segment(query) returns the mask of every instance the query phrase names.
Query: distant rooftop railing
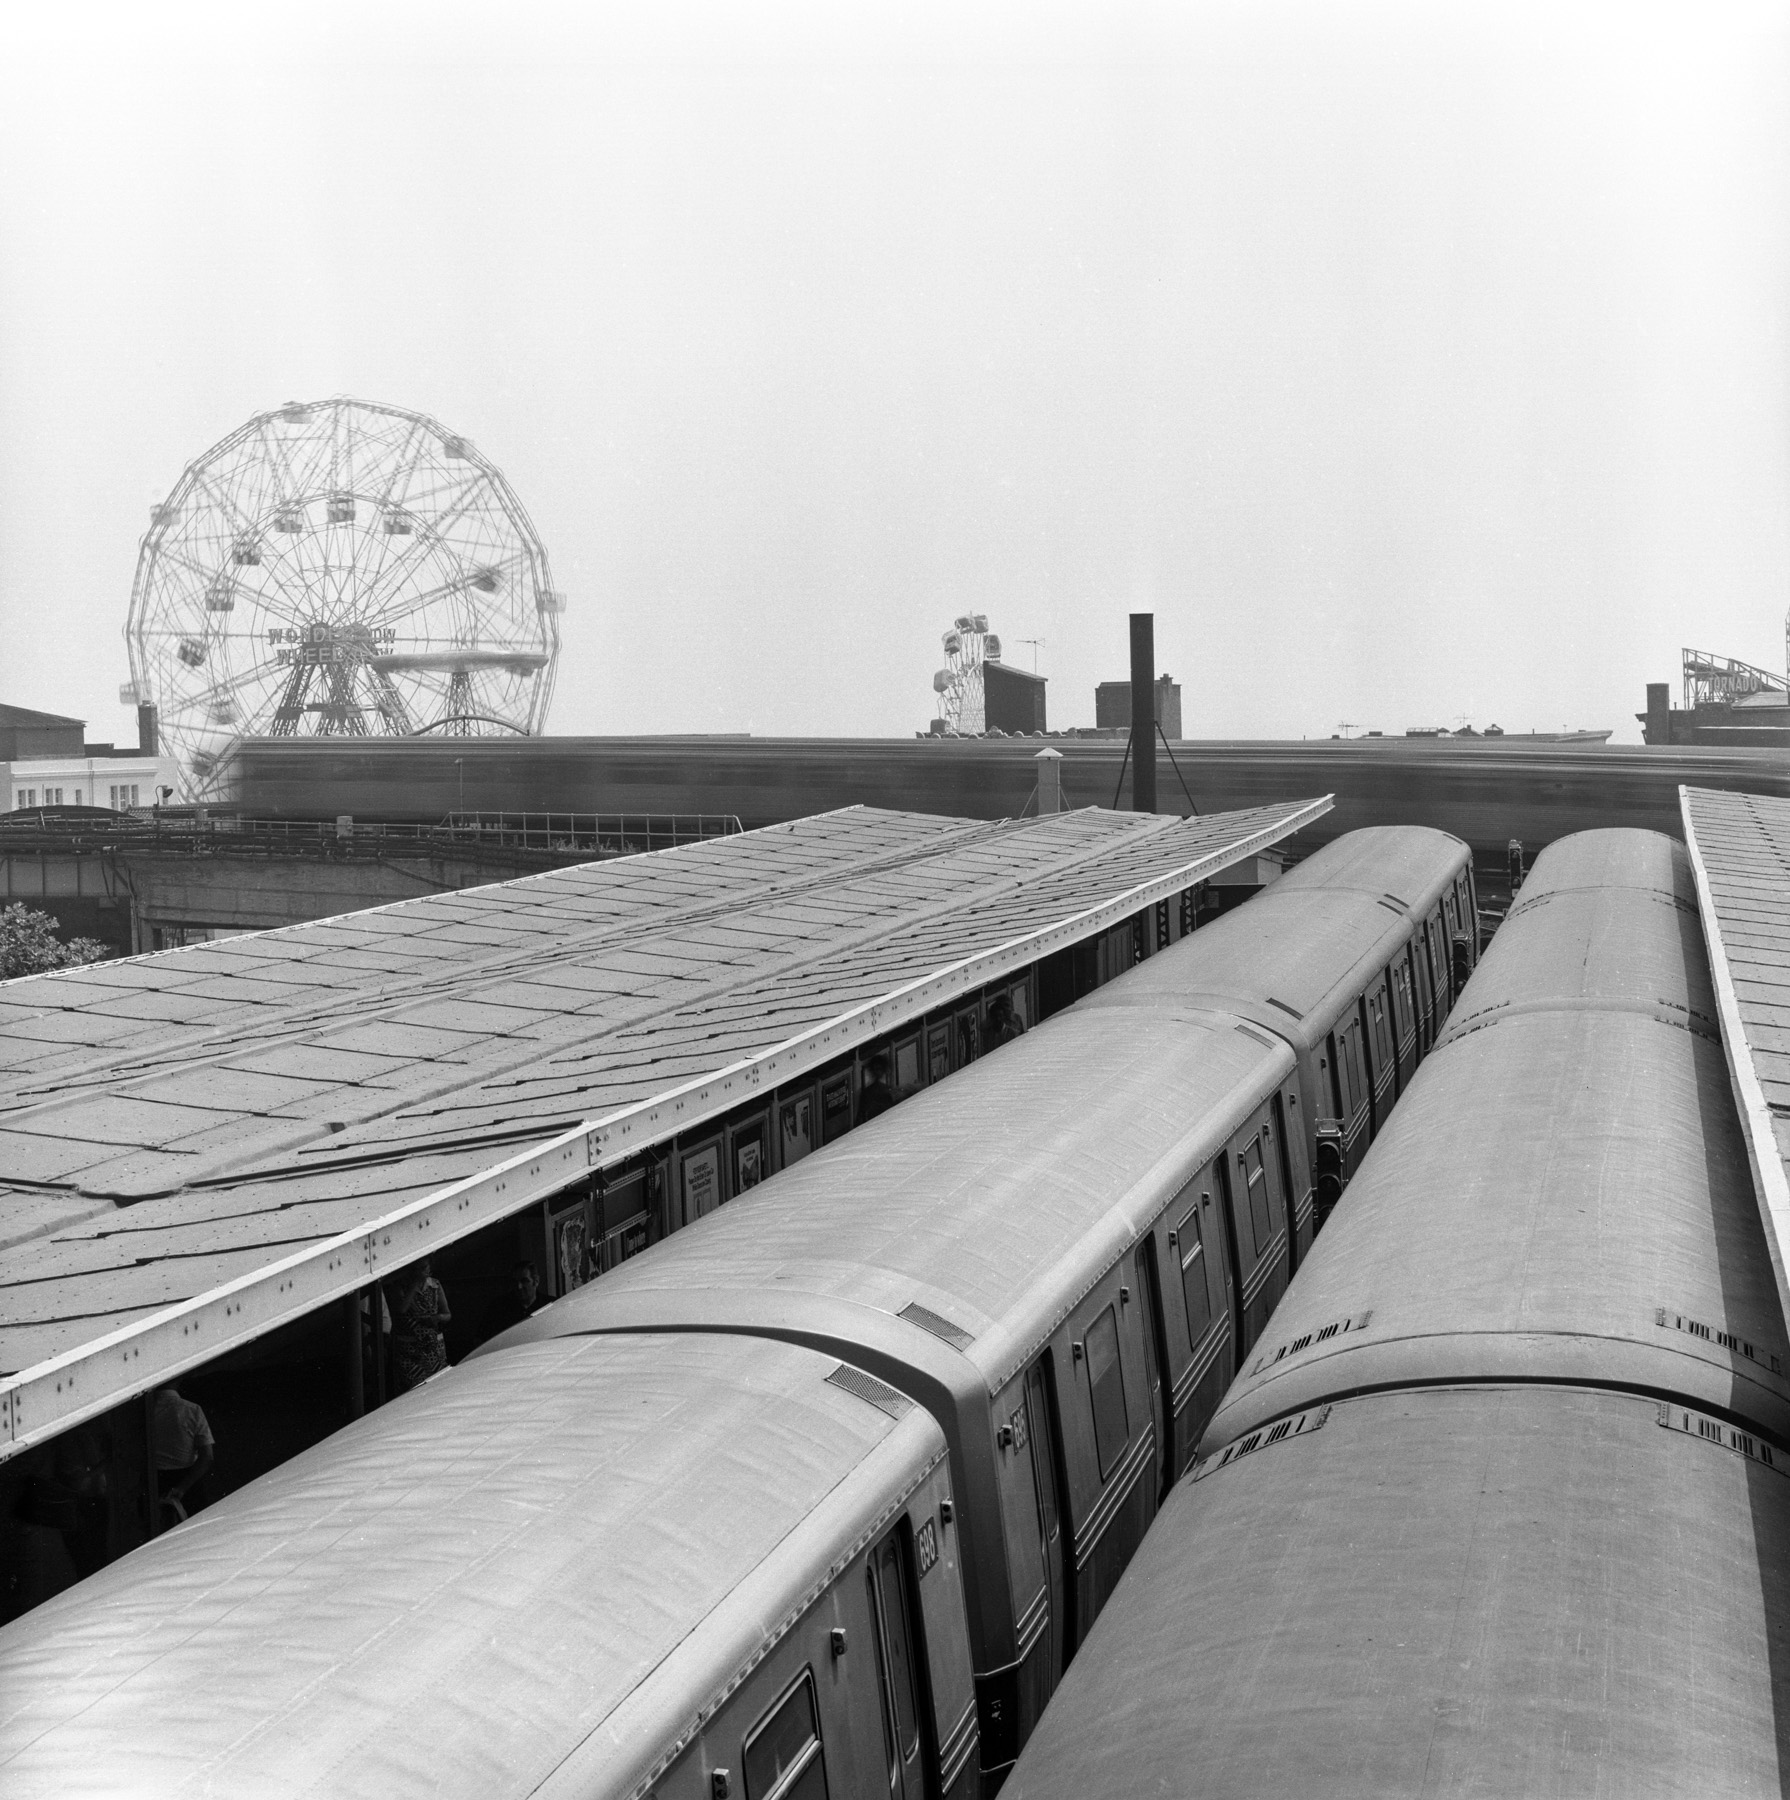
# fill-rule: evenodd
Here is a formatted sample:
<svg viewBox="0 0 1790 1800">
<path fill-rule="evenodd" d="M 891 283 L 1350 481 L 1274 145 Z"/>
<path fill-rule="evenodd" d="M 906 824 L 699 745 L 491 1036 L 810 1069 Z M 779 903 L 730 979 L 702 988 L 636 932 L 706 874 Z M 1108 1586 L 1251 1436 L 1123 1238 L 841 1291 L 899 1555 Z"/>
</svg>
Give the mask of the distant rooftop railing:
<svg viewBox="0 0 1790 1800">
<path fill-rule="evenodd" d="M 613 853 L 664 848 L 742 833 L 738 815 L 684 814 L 468 813 L 452 813 L 437 830 L 460 842 L 467 839 L 525 849 L 607 851 Z"/>
</svg>

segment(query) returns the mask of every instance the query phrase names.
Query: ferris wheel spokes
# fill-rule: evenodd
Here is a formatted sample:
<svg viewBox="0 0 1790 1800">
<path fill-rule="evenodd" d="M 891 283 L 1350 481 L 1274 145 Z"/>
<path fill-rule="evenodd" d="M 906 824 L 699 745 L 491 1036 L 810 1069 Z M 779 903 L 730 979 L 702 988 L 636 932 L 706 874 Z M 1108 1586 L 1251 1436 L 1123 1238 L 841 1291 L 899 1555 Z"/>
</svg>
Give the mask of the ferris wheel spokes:
<svg viewBox="0 0 1790 1800">
<path fill-rule="evenodd" d="M 960 614 L 942 638 L 947 664 L 935 673 L 932 684 L 939 700 L 940 717 L 949 732 L 965 735 L 979 735 L 986 727 L 983 663 L 1001 660 L 1000 638 L 988 629 L 987 614 Z"/>
<path fill-rule="evenodd" d="M 167 744 L 186 764 L 195 798 L 216 779 L 222 752 L 244 733 L 369 735 L 426 729 L 538 731 L 551 690 L 562 609 L 537 534 L 500 475 L 468 443 L 421 414 L 340 398 L 311 405 L 292 403 L 249 421 L 188 467 L 143 538 L 129 624 L 134 684 L 161 707 Z"/>
</svg>

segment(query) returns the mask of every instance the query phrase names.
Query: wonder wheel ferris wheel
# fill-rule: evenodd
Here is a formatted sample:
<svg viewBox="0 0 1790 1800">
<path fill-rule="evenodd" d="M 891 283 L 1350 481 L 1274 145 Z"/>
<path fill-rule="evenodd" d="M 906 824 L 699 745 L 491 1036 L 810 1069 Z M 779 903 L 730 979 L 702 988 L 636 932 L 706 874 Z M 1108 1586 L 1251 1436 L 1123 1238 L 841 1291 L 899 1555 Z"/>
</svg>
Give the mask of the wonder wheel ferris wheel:
<svg viewBox="0 0 1790 1800">
<path fill-rule="evenodd" d="M 166 747 L 180 758 L 190 798 L 204 798 L 217 784 L 226 750 L 243 735 L 313 736 L 533 734 L 543 729 L 557 661 L 562 598 L 553 587 L 546 552 L 525 510 L 498 470 L 465 439 L 418 412 L 340 397 L 316 403 L 292 403 L 252 419 L 187 468 L 142 540 L 126 630 L 135 698 L 156 705 Z"/>
<path fill-rule="evenodd" d="M 986 614 L 960 615 L 942 639 L 947 665 L 936 672 L 933 681 L 942 719 L 948 731 L 965 735 L 980 734 L 986 727 L 983 663 L 1001 661 L 1002 652 L 1000 637 L 989 631 Z"/>
</svg>

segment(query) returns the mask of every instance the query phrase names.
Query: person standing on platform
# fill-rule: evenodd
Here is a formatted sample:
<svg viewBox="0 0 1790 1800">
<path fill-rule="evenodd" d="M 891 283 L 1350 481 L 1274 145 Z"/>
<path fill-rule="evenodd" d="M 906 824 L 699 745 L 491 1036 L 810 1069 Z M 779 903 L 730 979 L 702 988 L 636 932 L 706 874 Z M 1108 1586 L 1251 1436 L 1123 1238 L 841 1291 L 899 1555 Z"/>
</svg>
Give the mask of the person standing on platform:
<svg viewBox="0 0 1790 1800">
<path fill-rule="evenodd" d="M 989 1008 L 987 1041 L 992 1048 L 1015 1040 L 1024 1034 L 1025 1028 L 1015 1013 L 1009 996 L 1005 993 L 996 996 Z"/>
<path fill-rule="evenodd" d="M 428 1257 L 400 1276 L 393 1311 L 392 1344 L 399 1392 L 414 1388 L 447 1366 L 448 1359 L 443 1328 L 452 1317 L 443 1286 L 433 1278 Z"/>
<path fill-rule="evenodd" d="M 870 1058 L 866 1066 L 866 1079 L 858 1099 L 857 1122 L 861 1125 L 889 1110 L 897 1103 L 889 1082 L 889 1062 L 887 1056 L 879 1052 Z"/>
<path fill-rule="evenodd" d="M 176 1523 L 204 1503 L 195 1493 L 215 1464 L 215 1445 L 212 1432 L 202 1408 L 180 1396 L 176 1382 L 159 1387 L 154 1396 L 152 1431 L 160 1506 L 173 1514 Z"/>
<path fill-rule="evenodd" d="M 517 1263 L 510 1284 L 488 1307 L 483 1317 L 481 1329 L 481 1342 L 487 1341 L 531 1316 L 538 1304 L 539 1284 L 537 1271 L 532 1261 L 525 1260 Z"/>
</svg>

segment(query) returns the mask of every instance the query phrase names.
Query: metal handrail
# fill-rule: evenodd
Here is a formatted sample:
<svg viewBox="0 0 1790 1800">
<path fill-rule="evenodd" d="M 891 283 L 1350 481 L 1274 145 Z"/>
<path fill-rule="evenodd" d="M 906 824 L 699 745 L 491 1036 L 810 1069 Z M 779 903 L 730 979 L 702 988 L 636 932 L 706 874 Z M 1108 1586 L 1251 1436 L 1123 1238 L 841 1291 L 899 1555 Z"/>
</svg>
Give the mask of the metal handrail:
<svg viewBox="0 0 1790 1800">
<path fill-rule="evenodd" d="M 743 828 L 737 815 L 656 813 L 642 814 L 465 812 L 449 814 L 440 828 L 456 840 L 467 838 L 525 848 L 581 848 L 626 843 L 658 848 L 741 834 Z"/>
</svg>

